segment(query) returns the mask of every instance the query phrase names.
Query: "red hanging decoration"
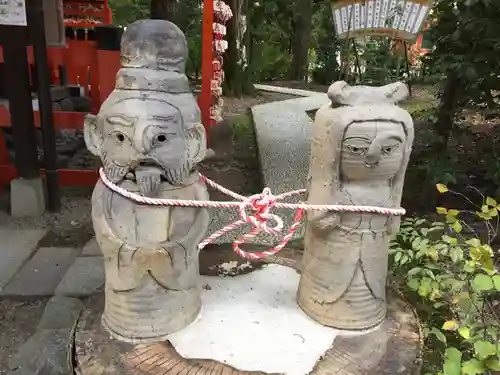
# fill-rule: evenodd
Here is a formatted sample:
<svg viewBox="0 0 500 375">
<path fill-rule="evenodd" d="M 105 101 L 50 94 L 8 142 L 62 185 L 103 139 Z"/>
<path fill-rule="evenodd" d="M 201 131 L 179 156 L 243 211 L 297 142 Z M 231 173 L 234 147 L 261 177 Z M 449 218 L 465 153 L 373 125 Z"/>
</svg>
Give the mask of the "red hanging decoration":
<svg viewBox="0 0 500 375">
<path fill-rule="evenodd" d="M 215 0 L 214 3 L 213 43 L 213 60 L 212 64 L 213 70 L 211 82 L 212 104 L 210 108 L 210 125 L 214 125 L 222 120 L 222 108 L 223 104 L 222 95 L 222 84 L 224 79 L 223 64 L 223 55 L 228 47 L 228 42 L 223 38 L 226 34 L 226 23 L 232 16 L 232 12 L 229 6 L 221 0 Z"/>
</svg>

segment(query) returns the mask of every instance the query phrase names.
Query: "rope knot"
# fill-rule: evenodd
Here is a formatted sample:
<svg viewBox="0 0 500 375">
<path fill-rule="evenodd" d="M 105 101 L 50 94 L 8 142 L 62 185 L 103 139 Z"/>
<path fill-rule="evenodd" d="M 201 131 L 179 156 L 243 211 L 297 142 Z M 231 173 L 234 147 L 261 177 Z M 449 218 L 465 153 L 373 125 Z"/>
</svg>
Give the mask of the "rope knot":
<svg viewBox="0 0 500 375">
<path fill-rule="evenodd" d="M 256 230 L 272 234 L 280 232 L 283 227 L 283 222 L 281 218 L 276 215 L 270 213 L 270 211 L 276 203 L 277 199 L 271 192 L 270 188 L 265 188 L 262 193 L 256 194 L 247 198 L 240 206 L 240 213 L 242 220 L 254 226 Z M 250 206 L 252 213 L 248 214 L 245 209 Z M 275 226 L 269 226 L 269 221 L 275 221 Z"/>
<path fill-rule="evenodd" d="M 253 196 L 249 197 L 249 202 L 250 200 L 252 210 L 256 216 L 268 214 L 276 202 L 277 201 L 276 197 L 272 194 L 270 189 L 266 187 L 261 194 L 257 194 Z"/>
</svg>

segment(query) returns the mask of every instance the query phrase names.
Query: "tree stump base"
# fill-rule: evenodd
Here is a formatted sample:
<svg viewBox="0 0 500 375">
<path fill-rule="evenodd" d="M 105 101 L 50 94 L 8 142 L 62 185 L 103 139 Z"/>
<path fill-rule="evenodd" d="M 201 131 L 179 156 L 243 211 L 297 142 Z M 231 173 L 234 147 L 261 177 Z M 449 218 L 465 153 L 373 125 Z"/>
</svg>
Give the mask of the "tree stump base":
<svg viewBox="0 0 500 375">
<path fill-rule="evenodd" d="M 75 332 L 74 361 L 76 374 L 83 375 L 154 375 L 233 375 L 264 374 L 266 373 L 238 370 L 228 365 L 207 359 L 185 359 L 180 356 L 169 341 L 151 344 L 129 344 L 112 339 L 101 325 L 101 316 L 104 305 L 104 295 L 96 295 L 90 299 L 86 308 L 80 316 Z M 388 291 L 389 307 L 388 317 L 379 329 L 362 335 L 350 336 L 337 336 L 332 347 L 318 362 L 310 374 L 319 375 L 369 375 L 419 374 L 421 359 L 420 330 L 411 307 L 393 293 Z"/>
</svg>

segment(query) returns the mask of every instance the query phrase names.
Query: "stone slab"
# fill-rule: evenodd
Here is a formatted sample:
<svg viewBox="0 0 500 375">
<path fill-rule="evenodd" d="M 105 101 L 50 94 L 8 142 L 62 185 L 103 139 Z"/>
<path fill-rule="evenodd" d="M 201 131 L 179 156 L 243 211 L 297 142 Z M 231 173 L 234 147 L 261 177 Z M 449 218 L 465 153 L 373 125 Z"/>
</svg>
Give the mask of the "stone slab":
<svg viewBox="0 0 500 375">
<path fill-rule="evenodd" d="M 86 243 L 84 247 L 83 246 L 82 256 L 103 256 L 102 252 L 99 247 L 96 241 L 95 237 L 94 237 Z"/>
<path fill-rule="evenodd" d="M 44 248 L 40 248 L 34 255 L 14 277 L 10 282 L 0 293 L 7 296 L 42 296 L 53 295 L 56 288 L 66 272 L 80 251 L 74 248 L 63 248 L 48 247 Z"/>
<path fill-rule="evenodd" d="M 95 257 L 78 257 L 73 264 L 68 270 L 56 289 L 56 295 L 77 296 L 85 296 L 101 291 L 105 281 L 104 262 L 103 257 L 99 256 Z"/>
<path fill-rule="evenodd" d="M 10 371 L 7 375 L 68 375 L 73 373 L 71 363 L 71 345 L 73 341 L 73 328 L 66 328 L 64 329 L 44 329 L 36 332 L 21 348 L 9 362 L 9 367 Z"/>
<path fill-rule="evenodd" d="M 47 231 L 40 229 L 0 229 L 0 291 L 4 288 L 13 277 L 18 270 L 26 263 L 36 249 L 38 243 L 45 235 Z"/>
<path fill-rule="evenodd" d="M 252 107 L 252 112 L 264 185 L 270 188 L 274 195 L 296 190 L 305 189 L 310 157 L 310 143 L 311 129 L 313 122 L 307 112 L 316 110 L 331 102 L 326 94 L 315 93 L 315 95 L 307 97 L 263 104 Z M 286 220 L 284 230 L 285 234 L 293 221 L 294 211 L 290 210 L 277 210 L 277 214 Z M 293 202 L 303 201 L 305 196 L 301 195 L 284 201 Z M 300 238 L 303 234 L 303 225 L 295 234 L 294 238 Z"/>
<path fill-rule="evenodd" d="M 276 374 L 301 375 L 309 373 L 332 345 L 338 331 L 315 322 L 306 315 L 296 303 L 296 296 L 300 275 L 293 269 L 273 264 L 243 275 L 232 278 L 201 276 L 203 313 L 195 322 L 183 329 L 169 336 L 169 340 L 183 358 L 203 358 L 217 361 L 245 371 L 259 371 Z M 238 331 L 237 335 L 223 334 Z"/>
<path fill-rule="evenodd" d="M 317 91 L 313 91 L 293 88 L 289 88 L 277 86 L 260 84 L 254 84 L 254 88 L 257 90 L 262 91 L 273 92 L 301 96 L 306 97 L 319 95 Z"/>
<path fill-rule="evenodd" d="M 83 303 L 80 299 L 61 296 L 54 296 L 48 301 L 41 319 L 37 327 L 37 330 L 51 329 L 53 330 L 69 328 L 73 328 L 83 307 Z"/>
<path fill-rule="evenodd" d="M 41 177 L 29 179 L 17 178 L 11 181 L 10 187 L 11 203 L 11 215 L 18 218 L 23 217 L 37 217 L 43 214 L 45 210 L 45 200 L 44 187 Z"/>
<path fill-rule="evenodd" d="M 310 131 L 313 121 L 307 112 L 313 111 L 330 102 L 326 94 L 310 91 L 263 85 L 255 85 L 255 89 L 293 94 L 304 97 L 259 105 L 252 107 L 252 116 L 254 124 L 264 185 L 271 188 L 274 195 L 293 190 L 305 189 L 309 164 L 310 144 Z M 239 211 L 235 209 L 216 208 L 218 209 L 209 209 L 211 219 L 207 234 L 211 234 L 240 219 Z M 252 239 L 253 243 L 263 244 L 267 246 L 275 246 L 289 229 L 293 222 L 294 212 L 290 210 L 277 210 L 275 213 L 284 218 L 285 226 L 280 234 L 268 234 L 262 233 Z M 214 243 L 227 243 L 232 242 L 240 235 L 247 232 L 251 227 L 247 225 L 231 231 L 215 240 Z M 303 237 L 304 228 L 301 224 L 293 236 L 294 240 Z M 284 202 L 297 202 L 305 200 L 304 194 L 284 200 Z"/>
</svg>

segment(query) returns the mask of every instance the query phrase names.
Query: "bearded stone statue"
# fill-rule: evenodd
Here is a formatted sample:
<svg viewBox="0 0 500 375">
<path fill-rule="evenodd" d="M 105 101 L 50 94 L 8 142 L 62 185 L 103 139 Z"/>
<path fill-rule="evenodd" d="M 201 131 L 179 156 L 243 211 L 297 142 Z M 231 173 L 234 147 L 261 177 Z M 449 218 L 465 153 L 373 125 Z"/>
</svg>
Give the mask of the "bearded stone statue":
<svg viewBox="0 0 500 375">
<path fill-rule="evenodd" d="M 401 202 L 404 178 L 410 155 L 414 136 L 413 123 L 408 112 L 394 104 L 406 97 L 408 93 L 407 87 L 401 82 L 380 87 L 350 86 L 343 82 L 336 82 L 329 88 L 328 95 L 333 103 L 318 110 L 312 130 L 311 153 L 308 187 L 308 200 L 310 204 L 373 206 L 392 208 L 399 208 Z M 399 229 L 400 217 L 369 213 L 344 213 L 309 211 L 307 215 L 304 255 L 302 265 L 302 273 L 298 291 L 298 303 L 307 314 L 322 324 L 345 330 L 363 330 L 372 328 L 382 323 L 386 315 L 386 279 L 390 236 Z"/>
<path fill-rule="evenodd" d="M 129 25 L 123 35 L 121 45 L 122 67 L 118 73 L 115 89 L 103 104 L 97 116 L 88 115 L 85 122 L 85 139 L 88 150 L 101 158 L 105 174 L 113 183 L 129 191 L 149 197 L 192 200 L 208 200 L 207 188 L 200 180 L 196 167 L 206 154 L 206 135 L 200 120 L 200 112 L 185 75 L 185 63 L 187 56 L 187 43 L 184 35 L 175 24 L 162 20 L 142 20 Z M 198 245 L 208 228 L 209 216 L 205 209 L 180 207 L 162 207 L 139 204 L 112 191 L 99 180 L 92 195 L 92 216 L 97 241 L 104 255 L 106 275 L 105 304 L 102 323 L 114 338 L 131 342 L 145 342 L 160 341 L 170 334 L 183 328 L 195 320 L 201 308 L 198 262 Z"/>
</svg>

